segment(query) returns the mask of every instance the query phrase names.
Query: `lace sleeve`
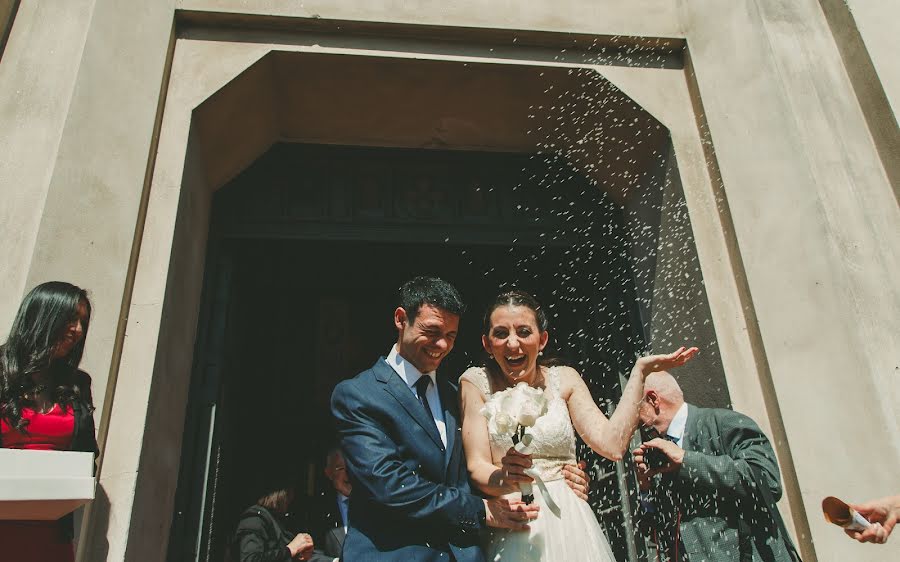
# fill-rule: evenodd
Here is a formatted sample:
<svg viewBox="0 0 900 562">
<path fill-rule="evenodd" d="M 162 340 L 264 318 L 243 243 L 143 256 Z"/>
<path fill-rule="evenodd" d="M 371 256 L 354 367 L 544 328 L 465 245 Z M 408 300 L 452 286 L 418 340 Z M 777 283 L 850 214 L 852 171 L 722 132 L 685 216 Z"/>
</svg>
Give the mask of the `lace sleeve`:
<svg viewBox="0 0 900 562">
<path fill-rule="evenodd" d="M 474 385 L 481 391 L 486 401 L 491 394 L 490 390 L 490 386 L 487 373 L 485 371 L 482 367 L 470 367 L 460 376 L 459 380 L 460 384 L 464 380 L 469 382 Z"/>
</svg>

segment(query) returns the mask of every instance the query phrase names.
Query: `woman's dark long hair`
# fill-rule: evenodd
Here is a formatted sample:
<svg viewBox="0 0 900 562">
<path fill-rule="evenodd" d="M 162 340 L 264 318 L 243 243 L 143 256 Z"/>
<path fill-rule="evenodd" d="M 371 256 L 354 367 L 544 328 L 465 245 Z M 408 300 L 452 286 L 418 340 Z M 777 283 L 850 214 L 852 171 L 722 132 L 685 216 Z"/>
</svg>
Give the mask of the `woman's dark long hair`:
<svg viewBox="0 0 900 562">
<path fill-rule="evenodd" d="M 489 337 L 491 328 L 491 317 L 494 311 L 502 306 L 525 307 L 533 311 L 540 332 L 548 332 L 549 322 L 546 313 L 540 303 L 530 294 L 522 290 L 512 289 L 499 294 L 488 307 L 483 318 L 483 335 Z M 495 384 L 505 382 L 505 378 L 498 365 L 494 359 L 489 356 L 485 359 L 484 367 L 490 378 Z M 537 357 L 537 364 L 538 368 L 561 364 L 558 359 L 544 352 Z"/>
<path fill-rule="evenodd" d="M 91 304 L 85 290 L 66 282 L 55 281 L 41 284 L 30 291 L 21 304 L 12 326 L 6 343 L 0 346 L 0 415 L 13 427 L 23 432 L 28 422 L 22 418 L 22 407 L 31 402 L 38 389 L 32 375 L 36 373 L 48 375 L 52 385 L 53 401 L 64 407 L 81 398 L 82 391 L 79 387 L 76 376 L 82 356 L 90 322 Z M 83 303 L 86 309 L 86 315 L 82 323 L 83 333 L 82 337 L 65 357 L 54 359 L 54 352 L 70 323 L 78 318 L 78 307 Z"/>
</svg>

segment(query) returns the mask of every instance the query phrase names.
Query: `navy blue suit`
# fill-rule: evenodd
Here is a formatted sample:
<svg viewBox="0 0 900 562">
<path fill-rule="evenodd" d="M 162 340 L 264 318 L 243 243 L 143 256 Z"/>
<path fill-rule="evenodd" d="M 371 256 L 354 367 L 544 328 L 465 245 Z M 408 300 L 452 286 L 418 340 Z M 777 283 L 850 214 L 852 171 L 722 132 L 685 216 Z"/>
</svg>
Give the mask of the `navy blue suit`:
<svg viewBox="0 0 900 562">
<path fill-rule="evenodd" d="M 447 441 L 446 452 L 433 419 L 400 377 L 382 357 L 372 368 L 338 385 L 332 396 L 332 411 L 335 416 L 344 457 L 353 487 L 349 513 L 348 531 L 343 547 L 343 560 L 350 562 L 386 561 L 409 562 L 441 561 L 484 562 L 484 557 L 479 545 L 479 529 L 484 526 L 485 514 L 482 498 L 471 494 L 467 468 L 462 448 L 456 386 L 439 378 L 437 384 L 446 425 Z"/>
</svg>

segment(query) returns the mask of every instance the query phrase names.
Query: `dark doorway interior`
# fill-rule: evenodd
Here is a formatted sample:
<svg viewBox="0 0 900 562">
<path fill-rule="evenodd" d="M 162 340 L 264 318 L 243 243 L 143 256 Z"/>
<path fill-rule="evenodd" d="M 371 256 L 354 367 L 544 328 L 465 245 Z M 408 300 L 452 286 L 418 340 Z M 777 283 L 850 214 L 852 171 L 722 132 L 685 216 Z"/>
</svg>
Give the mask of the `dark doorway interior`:
<svg viewBox="0 0 900 562">
<path fill-rule="evenodd" d="M 457 285 L 469 305 L 455 349 L 443 364 L 438 375 L 455 379 L 465 368 L 482 361 L 480 338 L 482 311 L 500 289 L 515 286 L 533 292 L 551 312 L 551 349 L 580 371 L 606 412 L 620 395 L 620 374 L 626 373 L 643 344 L 619 208 L 595 186 L 555 160 L 539 156 L 279 145 L 218 194 L 207 283 L 204 336 L 200 336 L 170 548 L 170 559 L 221 560 L 240 511 L 255 501 L 246 483 L 269 465 L 290 466 L 309 495 L 321 493 L 328 484 L 322 474 L 324 454 L 335 438 L 328 403 L 334 384 L 368 367 L 389 350 L 397 335 L 391 321 L 398 287 L 408 278 L 423 274 L 439 275 Z M 621 494 L 615 465 L 580 445 L 579 456 L 588 460 L 595 481 L 591 499 L 619 559 L 627 559 L 622 506 L 634 500 Z M 278 220 L 264 218 L 275 211 Z"/>
</svg>

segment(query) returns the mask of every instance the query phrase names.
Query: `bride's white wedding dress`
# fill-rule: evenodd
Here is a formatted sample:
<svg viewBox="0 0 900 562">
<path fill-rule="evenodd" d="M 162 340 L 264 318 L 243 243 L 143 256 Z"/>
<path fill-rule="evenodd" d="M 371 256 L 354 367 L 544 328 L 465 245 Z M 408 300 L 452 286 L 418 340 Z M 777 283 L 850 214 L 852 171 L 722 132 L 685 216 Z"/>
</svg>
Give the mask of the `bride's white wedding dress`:
<svg viewBox="0 0 900 562">
<path fill-rule="evenodd" d="M 530 524 L 530 531 L 512 531 L 492 529 L 484 548 L 487 562 L 615 562 L 609 543 L 588 503 L 578 498 L 565 482 L 562 472 L 564 464 L 576 465 L 575 448 L 575 434 L 566 403 L 559 395 L 560 376 L 556 368 L 550 367 L 547 372 L 545 395 L 548 400 L 548 410 L 528 432 L 534 438 L 531 445 L 533 466 L 546 484 L 546 491 L 560 510 L 555 513 L 549 508 L 542 489 L 534 484 L 535 503 L 541 507 L 539 517 Z M 490 381 L 485 371 L 478 366 L 467 370 L 460 378 L 473 384 L 483 393 L 486 401 L 491 397 Z M 489 433 L 493 464 L 499 467 L 506 452 L 513 444 L 510 436 Z"/>
</svg>

